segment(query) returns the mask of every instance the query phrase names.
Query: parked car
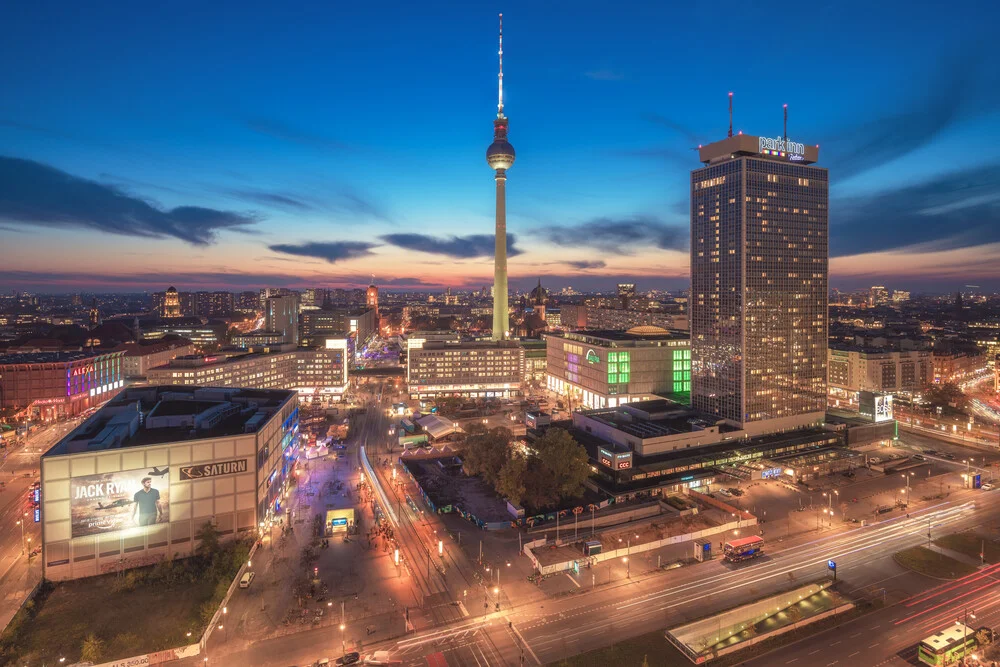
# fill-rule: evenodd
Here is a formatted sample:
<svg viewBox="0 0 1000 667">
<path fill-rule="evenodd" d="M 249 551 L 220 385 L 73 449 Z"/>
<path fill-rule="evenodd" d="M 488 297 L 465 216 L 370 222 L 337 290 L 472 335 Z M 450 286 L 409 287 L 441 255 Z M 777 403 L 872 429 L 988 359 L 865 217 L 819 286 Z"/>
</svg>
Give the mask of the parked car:
<svg viewBox="0 0 1000 667">
<path fill-rule="evenodd" d="M 360 662 L 361 657 L 359 652 L 352 652 L 344 655 L 337 659 L 335 662 L 336 665 L 351 665 Z"/>
<path fill-rule="evenodd" d="M 377 651 L 365 657 L 364 662 L 365 665 L 390 665 L 391 663 L 388 651 Z"/>
<path fill-rule="evenodd" d="M 995 487 L 991 484 L 989 483 L 985 483 L 981 485 L 981 489 L 985 491 L 988 491 L 993 489 Z"/>
<path fill-rule="evenodd" d="M 249 588 L 252 582 L 255 577 L 255 572 L 249 571 L 251 572 L 245 572 L 241 578 L 239 583 L 239 587 L 244 589 Z"/>
</svg>

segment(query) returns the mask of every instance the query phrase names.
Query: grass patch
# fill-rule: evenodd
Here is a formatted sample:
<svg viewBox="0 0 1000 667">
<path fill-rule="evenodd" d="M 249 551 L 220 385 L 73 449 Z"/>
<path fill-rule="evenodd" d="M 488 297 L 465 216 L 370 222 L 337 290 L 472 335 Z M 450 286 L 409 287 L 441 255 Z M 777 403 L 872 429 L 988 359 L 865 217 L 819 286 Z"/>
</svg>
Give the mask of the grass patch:
<svg viewBox="0 0 1000 667">
<path fill-rule="evenodd" d="M 947 535 L 933 541 L 934 543 L 944 548 L 956 551 L 978 560 L 982 549 L 985 556 L 985 562 L 991 564 L 1000 562 L 1000 546 L 987 537 L 978 534 L 974 532 L 964 532 Z"/>
<path fill-rule="evenodd" d="M 65 658 L 65 665 L 85 660 L 100 663 L 192 643 L 198 639 L 223 598 L 233 578 L 248 558 L 249 543 L 233 542 L 221 545 L 216 542 L 210 550 L 192 558 L 164 561 L 154 566 L 129 570 L 122 576 L 112 574 L 56 583 L 46 582 L 35 599 L 22 610 L 0 636 L 0 665 L 59 664 L 59 658 Z"/>
<path fill-rule="evenodd" d="M 622 644 L 595 650 L 552 663 L 548 667 L 606 667 L 610 665 L 626 667 L 690 667 L 693 663 L 664 638 L 664 630 L 622 640 Z M 834 617 L 830 617 L 772 638 L 707 663 L 713 667 L 729 667 L 765 654 L 840 625 L 882 607 L 882 600 L 876 600 L 871 602 L 859 601 L 854 609 Z"/>
<path fill-rule="evenodd" d="M 921 546 L 916 546 L 895 553 L 893 557 L 898 565 L 924 575 L 941 579 L 955 579 L 969 574 L 976 571 L 976 567 L 956 560 L 950 557 Z"/>
</svg>

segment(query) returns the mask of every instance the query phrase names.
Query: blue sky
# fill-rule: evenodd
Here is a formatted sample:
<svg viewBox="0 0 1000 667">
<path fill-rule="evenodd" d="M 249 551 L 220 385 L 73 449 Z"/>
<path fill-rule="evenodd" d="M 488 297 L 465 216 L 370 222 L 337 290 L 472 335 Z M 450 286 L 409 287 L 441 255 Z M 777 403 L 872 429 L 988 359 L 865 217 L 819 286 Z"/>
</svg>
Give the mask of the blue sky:
<svg viewBox="0 0 1000 667">
<path fill-rule="evenodd" d="M 227 287 L 352 285 L 369 279 L 401 287 L 482 286 L 492 281 L 492 259 L 481 237 L 493 228 L 493 179 L 484 159 L 496 106 L 496 12 L 504 11 L 505 108 L 518 157 L 508 179 L 508 228 L 514 237 L 511 282 L 524 288 L 540 277 L 553 287 L 601 288 L 627 278 L 644 287 L 686 287 L 688 171 L 698 166 L 692 147 L 724 137 L 727 128 L 726 93 L 735 92 L 735 128 L 754 134 L 780 135 L 782 103 L 789 104 L 789 137 L 822 147 L 820 164 L 831 169 L 831 286 L 854 287 L 877 283 L 917 290 L 947 289 L 971 281 L 1000 289 L 1000 164 L 991 150 L 1000 138 L 1000 84 L 989 30 L 1000 18 L 995 3 L 837 3 L 364 3 L 273 3 L 78 4 L 42 2 L 0 9 L 0 240 L 4 249 L 0 287 L 44 290 Z"/>
</svg>

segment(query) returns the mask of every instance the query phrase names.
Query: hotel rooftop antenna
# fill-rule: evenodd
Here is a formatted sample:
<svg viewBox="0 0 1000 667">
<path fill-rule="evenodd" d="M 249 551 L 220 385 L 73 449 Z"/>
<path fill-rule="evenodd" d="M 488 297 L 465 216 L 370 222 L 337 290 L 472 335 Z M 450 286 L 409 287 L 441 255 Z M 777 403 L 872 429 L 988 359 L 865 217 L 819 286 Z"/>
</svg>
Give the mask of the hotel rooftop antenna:
<svg viewBox="0 0 1000 667">
<path fill-rule="evenodd" d="M 788 105 L 787 103 L 783 105 L 784 119 L 784 131 L 783 138 L 787 143 L 787 133 Z"/>
<path fill-rule="evenodd" d="M 732 128 L 733 126 L 732 119 L 733 121 L 733 93 L 729 91 L 729 124 L 728 137 L 732 138 L 733 134 Z"/>
</svg>

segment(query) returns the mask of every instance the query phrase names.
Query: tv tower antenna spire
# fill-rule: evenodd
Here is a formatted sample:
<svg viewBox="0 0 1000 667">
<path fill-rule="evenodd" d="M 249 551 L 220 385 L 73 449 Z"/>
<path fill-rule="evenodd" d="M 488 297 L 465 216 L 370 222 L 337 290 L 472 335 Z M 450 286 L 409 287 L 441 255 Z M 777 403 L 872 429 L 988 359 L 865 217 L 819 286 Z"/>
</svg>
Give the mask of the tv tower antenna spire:
<svg viewBox="0 0 1000 667">
<path fill-rule="evenodd" d="M 787 143 L 787 133 L 788 105 L 787 103 L 783 105 L 784 119 L 784 125 L 783 138 Z"/>
<path fill-rule="evenodd" d="M 503 69 L 502 65 L 503 59 L 502 36 L 502 12 L 499 16 L 499 63 L 498 86 L 498 118 L 503 118 Z"/>
</svg>

